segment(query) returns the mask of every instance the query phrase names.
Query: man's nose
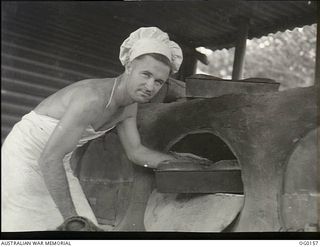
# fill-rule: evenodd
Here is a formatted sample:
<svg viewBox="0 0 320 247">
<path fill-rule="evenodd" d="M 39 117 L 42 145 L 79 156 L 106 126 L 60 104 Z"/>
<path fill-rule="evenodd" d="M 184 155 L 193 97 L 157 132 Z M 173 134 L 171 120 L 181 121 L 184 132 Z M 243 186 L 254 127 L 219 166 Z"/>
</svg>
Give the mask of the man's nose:
<svg viewBox="0 0 320 247">
<path fill-rule="evenodd" d="M 145 86 L 148 91 L 152 91 L 154 87 L 154 80 L 155 79 L 151 78 L 147 80 L 145 84 Z"/>
</svg>

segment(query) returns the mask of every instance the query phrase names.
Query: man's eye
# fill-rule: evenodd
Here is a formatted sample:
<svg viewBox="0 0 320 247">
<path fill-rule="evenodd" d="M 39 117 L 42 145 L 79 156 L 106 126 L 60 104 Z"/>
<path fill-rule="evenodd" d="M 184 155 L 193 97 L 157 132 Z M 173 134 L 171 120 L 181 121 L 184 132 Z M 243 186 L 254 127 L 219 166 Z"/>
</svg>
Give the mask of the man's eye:
<svg viewBox="0 0 320 247">
<path fill-rule="evenodd" d="M 165 83 L 162 81 L 157 81 L 155 82 L 159 85 L 163 85 Z"/>
<path fill-rule="evenodd" d="M 151 75 L 147 73 L 143 73 L 143 76 L 147 78 L 151 77 L 149 76 Z"/>
</svg>

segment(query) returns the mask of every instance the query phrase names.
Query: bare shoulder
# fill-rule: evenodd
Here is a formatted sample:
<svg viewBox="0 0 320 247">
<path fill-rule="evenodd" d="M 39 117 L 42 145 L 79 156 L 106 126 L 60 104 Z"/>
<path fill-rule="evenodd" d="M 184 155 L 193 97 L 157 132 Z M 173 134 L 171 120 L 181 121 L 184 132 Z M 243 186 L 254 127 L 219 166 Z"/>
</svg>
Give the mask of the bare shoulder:
<svg viewBox="0 0 320 247">
<path fill-rule="evenodd" d="M 99 106 L 103 104 L 100 101 L 98 94 L 97 96 L 94 91 L 89 88 L 78 88 L 74 90 L 71 97 L 70 98 L 69 106 L 74 105 L 75 107 L 76 105 L 78 109 L 89 110 L 91 109 L 89 108 L 99 108 Z"/>
<path fill-rule="evenodd" d="M 104 106 L 105 105 L 106 97 L 105 98 L 106 91 L 110 91 L 108 85 L 110 84 L 108 79 L 87 79 L 82 81 L 78 82 L 78 86 L 75 89 L 72 95 L 72 99 L 73 101 L 77 101 L 79 104 L 83 106 L 99 108 Z"/>
</svg>

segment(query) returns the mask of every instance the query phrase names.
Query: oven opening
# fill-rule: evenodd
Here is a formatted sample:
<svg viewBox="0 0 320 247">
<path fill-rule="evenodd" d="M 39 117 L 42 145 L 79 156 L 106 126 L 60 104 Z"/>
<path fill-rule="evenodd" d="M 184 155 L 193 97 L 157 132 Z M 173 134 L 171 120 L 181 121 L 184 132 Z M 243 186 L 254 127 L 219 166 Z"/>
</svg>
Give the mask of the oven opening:
<svg viewBox="0 0 320 247">
<path fill-rule="evenodd" d="M 151 215 L 147 220 L 151 230 L 160 229 L 164 230 L 173 229 L 185 231 L 217 231 L 232 232 L 236 227 L 245 200 L 240 165 L 236 156 L 227 143 L 221 138 L 211 132 L 205 132 L 196 132 L 188 133 L 174 140 L 168 145 L 166 150 L 181 153 L 190 153 L 208 159 L 213 162 L 213 169 L 183 169 L 185 168 L 170 170 L 156 172 L 157 193 L 154 193 L 151 202 L 154 200 L 155 207 L 163 219 L 167 219 L 172 223 L 167 223 L 162 226 Z M 195 221 L 181 220 L 186 218 L 195 219 Z M 181 215 L 186 216 L 175 219 L 175 215 Z M 149 211 L 155 210 L 151 205 Z M 169 214 L 165 214 L 166 210 Z"/>
<path fill-rule="evenodd" d="M 225 142 L 219 137 L 209 132 L 199 133 L 188 134 L 178 141 L 173 144 L 169 149 L 170 151 L 186 153 L 191 153 L 208 159 L 214 162 L 217 162 L 223 160 L 237 160 L 237 159 L 231 150 Z"/>
</svg>

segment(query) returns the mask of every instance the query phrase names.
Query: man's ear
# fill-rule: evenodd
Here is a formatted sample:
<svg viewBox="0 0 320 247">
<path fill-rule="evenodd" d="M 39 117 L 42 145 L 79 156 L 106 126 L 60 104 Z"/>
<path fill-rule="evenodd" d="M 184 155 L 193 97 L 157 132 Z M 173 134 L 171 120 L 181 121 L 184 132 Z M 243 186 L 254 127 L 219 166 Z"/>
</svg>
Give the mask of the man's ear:
<svg viewBox="0 0 320 247">
<path fill-rule="evenodd" d="M 125 67 L 125 72 L 126 74 L 130 74 L 132 71 L 132 64 L 130 61 Z"/>
</svg>

